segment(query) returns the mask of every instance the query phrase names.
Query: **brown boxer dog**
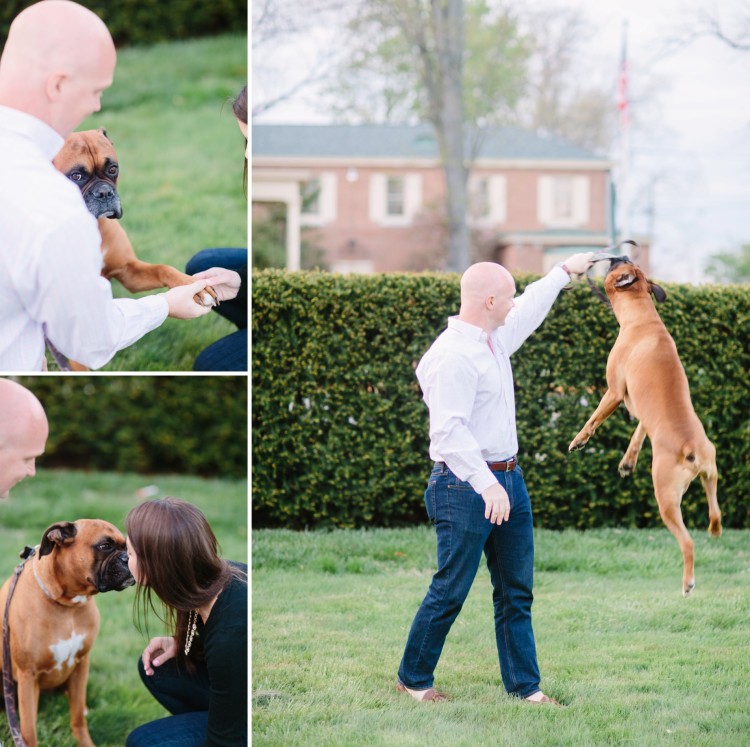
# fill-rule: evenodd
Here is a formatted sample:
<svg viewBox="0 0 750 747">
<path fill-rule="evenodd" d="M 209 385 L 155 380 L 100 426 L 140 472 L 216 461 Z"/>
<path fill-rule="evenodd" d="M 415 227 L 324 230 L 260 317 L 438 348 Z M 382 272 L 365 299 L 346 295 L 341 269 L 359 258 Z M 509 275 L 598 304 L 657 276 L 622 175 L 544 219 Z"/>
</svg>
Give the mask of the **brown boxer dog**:
<svg viewBox="0 0 750 747">
<path fill-rule="evenodd" d="M 80 188 L 87 208 L 97 220 L 102 240 L 103 267 L 102 275 L 108 279 L 116 279 L 130 292 L 146 291 L 164 287 L 171 288 L 192 283 L 193 278 L 168 265 L 147 263 L 139 260 L 124 229 L 117 221 L 122 217 L 123 211 L 117 188 L 119 173 L 119 164 L 115 150 L 104 128 L 73 133 L 65 140 L 64 145 L 53 160 L 55 167 Z M 203 305 L 214 305 L 215 294 L 212 289 L 208 288 L 195 296 L 196 302 Z"/>
<path fill-rule="evenodd" d="M 93 747 L 86 720 L 86 691 L 89 666 L 89 653 L 99 630 L 99 613 L 92 595 L 113 590 L 119 591 L 136 583 L 128 569 L 125 539 L 118 529 L 107 521 L 82 519 L 75 522 L 59 522 L 48 527 L 33 555 L 28 558 L 19 577 L 11 600 L 8 620 L 13 679 L 17 684 L 19 717 L 22 736 L 29 747 L 37 747 L 36 722 L 40 690 L 64 686 L 69 701 L 72 731 L 77 744 L 83 747 Z M 0 588 L 0 610 L 4 611 L 11 578 Z"/>
<path fill-rule="evenodd" d="M 623 401 L 631 415 L 639 421 L 628 448 L 619 465 L 620 476 L 625 477 L 634 471 L 638 455 L 647 435 L 652 443 L 652 480 L 661 517 L 680 545 L 683 556 L 683 593 L 686 597 L 694 588 L 694 546 L 681 514 L 681 499 L 693 479 L 699 475 L 707 497 L 709 510 L 709 533 L 713 536 L 721 536 L 721 515 L 717 499 L 717 481 L 716 452 L 693 408 L 688 381 L 673 339 L 659 316 L 651 296 L 661 303 L 667 296 L 661 287 L 647 279 L 643 272 L 627 256 L 612 259 L 605 281 L 605 289 L 621 329 L 608 358 L 606 374 L 608 388 L 591 417 L 569 446 L 570 451 L 583 448 L 598 427 Z"/>
</svg>

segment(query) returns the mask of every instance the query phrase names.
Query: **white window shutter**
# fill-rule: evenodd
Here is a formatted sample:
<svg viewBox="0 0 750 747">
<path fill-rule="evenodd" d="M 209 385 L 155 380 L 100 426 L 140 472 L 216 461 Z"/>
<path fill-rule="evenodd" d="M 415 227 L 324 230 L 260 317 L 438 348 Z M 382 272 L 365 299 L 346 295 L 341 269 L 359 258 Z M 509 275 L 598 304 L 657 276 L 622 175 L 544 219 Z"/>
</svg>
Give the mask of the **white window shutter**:
<svg viewBox="0 0 750 747">
<path fill-rule="evenodd" d="M 325 173 L 320 176 L 321 191 L 320 200 L 320 216 L 323 223 L 327 223 L 335 221 L 337 216 L 337 178 L 336 173 Z"/>
<path fill-rule="evenodd" d="M 405 199 L 405 217 L 410 223 L 422 208 L 422 176 L 419 174 L 407 174 L 404 181 Z"/>
<path fill-rule="evenodd" d="M 554 188 L 553 177 L 549 176 L 541 176 L 538 178 L 537 191 L 537 216 L 538 220 L 541 224 L 548 225 L 554 222 Z"/>
<path fill-rule="evenodd" d="M 499 175 L 492 175 L 489 180 L 489 215 L 493 224 L 498 223 L 504 223 L 507 219 L 507 181 L 505 176 Z"/>
<path fill-rule="evenodd" d="M 386 183 L 386 176 L 383 174 L 373 174 L 370 176 L 369 189 L 369 217 L 371 222 L 376 223 L 381 223 L 385 217 L 386 213 L 387 188 Z"/>
<path fill-rule="evenodd" d="M 590 214 L 590 181 L 588 177 L 582 176 L 577 176 L 574 182 L 574 218 L 576 225 L 584 225 L 589 222 Z"/>
</svg>

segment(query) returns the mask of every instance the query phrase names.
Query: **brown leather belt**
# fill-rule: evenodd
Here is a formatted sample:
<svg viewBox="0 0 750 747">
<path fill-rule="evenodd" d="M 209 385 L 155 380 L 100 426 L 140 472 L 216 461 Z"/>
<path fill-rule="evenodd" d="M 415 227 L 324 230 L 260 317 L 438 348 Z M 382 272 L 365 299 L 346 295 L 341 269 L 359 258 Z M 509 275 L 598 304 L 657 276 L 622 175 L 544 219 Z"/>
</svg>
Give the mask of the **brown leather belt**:
<svg viewBox="0 0 750 747">
<path fill-rule="evenodd" d="M 510 471 L 514 470 L 518 462 L 516 456 L 506 461 L 486 462 L 491 471 Z M 436 462 L 436 466 L 447 468 L 444 462 Z"/>
<path fill-rule="evenodd" d="M 489 462 L 487 464 L 491 471 L 510 471 L 514 470 L 517 464 L 517 459 L 518 458 L 514 457 L 507 461 Z"/>
</svg>

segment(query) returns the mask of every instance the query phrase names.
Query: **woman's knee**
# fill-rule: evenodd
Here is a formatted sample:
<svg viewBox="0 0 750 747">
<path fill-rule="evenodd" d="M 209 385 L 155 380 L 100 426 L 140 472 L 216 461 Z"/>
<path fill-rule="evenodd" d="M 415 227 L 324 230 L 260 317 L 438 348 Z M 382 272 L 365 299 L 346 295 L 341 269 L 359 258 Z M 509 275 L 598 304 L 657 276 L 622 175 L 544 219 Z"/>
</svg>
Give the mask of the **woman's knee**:
<svg viewBox="0 0 750 747">
<path fill-rule="evenodd" d="M 145 724 L 138 727 L 129 734 L 126 740 L 125 747 L 153 747 L 153 743 L 152 736 L 149 729 L 149 724 Z"/>
</svg>

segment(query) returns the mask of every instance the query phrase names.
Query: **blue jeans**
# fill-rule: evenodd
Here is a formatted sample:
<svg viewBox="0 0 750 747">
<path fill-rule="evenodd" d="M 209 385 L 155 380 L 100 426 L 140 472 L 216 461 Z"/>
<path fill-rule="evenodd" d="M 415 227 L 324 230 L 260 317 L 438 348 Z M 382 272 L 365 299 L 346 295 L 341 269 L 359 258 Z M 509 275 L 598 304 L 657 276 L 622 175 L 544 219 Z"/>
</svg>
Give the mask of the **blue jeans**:
<svg viewBox="0 0 750 747">
<path fill-rule="evenodd" d="M 220 267 L 233 270 L 240 274 L 242 282 L 238 295 L 235 299 L 223 302 L 213 310 L 237 326 L 238 330 L 214 342 L 198 355 L 194 364 L 194 371 L 248 371 L 248 337 L 247 333 L 248 315 L 247 271 L 248 251 L 243 248 L 219 248 L 203 250 L 192 257 L 186 267 L 186 273 L 190 275 L 215 267 Z"/>
<path fill-rule="evenodd" d="M 178 669 L 173 658 L 154 670 L 154 675 L 146 676 L 141 659 L 138 660 L 139 675 L 147 688 L 160 704 L 173 715 L 144 724 L 131 732 L 126 741 L 126 747 L 205 747 L 208 731 L 209 683 L 205 666 L 198 666 L 195 672 L 191 673 Z"/>
<path fill-rule="evenodd" d="M 398 674 L 403 684 L 416 690 L 433 687 L 434 673 L 450 628 L 460 612 L 471 587 L 484 551 L 493 588 L 495 635 L 503 684 L 507 692 L 522 698 L 538 692 L 540 679 L 531 620 L 534 548 L 532 511 L 529 497 L 520 467 L 512 471 L 494 473 L 509 495 L 511 509 L 509 520 L 497 526 L 484 517 L 485 502 L 466 482 L 460 481 L 447 467 L 436 465 L 431 474 L 425 496 L 428 517 L 436 527 L 438 569 L 412 624 Z"/>
</svg>

